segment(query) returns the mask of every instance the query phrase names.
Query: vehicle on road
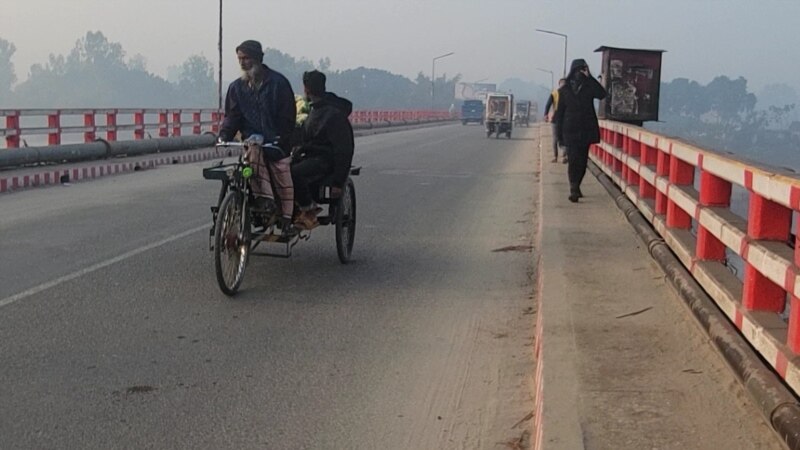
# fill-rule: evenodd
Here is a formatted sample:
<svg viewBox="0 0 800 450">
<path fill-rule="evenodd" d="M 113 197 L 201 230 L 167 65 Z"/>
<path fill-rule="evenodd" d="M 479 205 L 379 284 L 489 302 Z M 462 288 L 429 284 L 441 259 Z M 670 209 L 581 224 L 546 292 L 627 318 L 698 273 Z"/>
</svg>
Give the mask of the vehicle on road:
<svg viewBox="0 0 800 450">
<path fill-rule="evenodd" d="M 469 123 L 474 122 L 483 125 L 484 119 L 485 106 L 482 100 L 465 100 L 461 107 L 461 117 L 462 125 L 466 125 Z"/>
<path fill-rule="evenodd" d="M 514 118 L 514 124 L 517 126 L 521 126 L 530 127 L 530 122 L 531 112 L 536 110 L 532 108 L 532 103 L 529 101 L 520 101 L 516 103 Z"/>
<path fill-rule="evenodd" d="M 488 139 L 494 133 L 498 139 L 501 134 L 505 134 L 507 138 L 511 138 L 513 123 L 513 94 L 494 93 L 487 96 L 487 103 L 485 117 L 486 133 Z"/>
<path fill-rule="evenodd" d="M 308 240 L 311 231 L 304 230 L 292 235 L 282 234 L 279 226 L 281 214 L 279 207 L 269 218 L 253 211 L 251 207 L 254 199 L 249 181 L 254 171 L 241 153 L 236 163 L 224 164 L 222 160 L 214 166 L 203 169 L 203 178 L 222 181 L 216 206 L 211 206 L 212 226 L 210 232 L 210 248 L 214 253 L 216 278 L 223 293 L 230 296 L 234 295 L 240 287 L 250 254 L 285 258 L 291 257 L 293 247 L 301 240 Z M 339 260 L 343 265 L 350 261 L 355 236 L 356 216 L 356 193 L 351 176 L 359 175 L 361 167 L 351 167 L 349 175 L 339 196 L 334 198 L 331 194 L 332 177 L 327 177 L 312 185 L 312 194 L 316 203 L 325 208 L 317 218 L 320 225 L 335 225 L 336 246 Z M 272 247 L 279 246 L 283 250 L 278 253 L 274 252 L 254 253 L 257 247 L 263 243 Z M 249 144 L 238 142 L 222 142 L 217 144 L 217 148 L 244 147 Z M 262 147 L 269 148 L 275 144 L 263 144 Z"/>
</svg>

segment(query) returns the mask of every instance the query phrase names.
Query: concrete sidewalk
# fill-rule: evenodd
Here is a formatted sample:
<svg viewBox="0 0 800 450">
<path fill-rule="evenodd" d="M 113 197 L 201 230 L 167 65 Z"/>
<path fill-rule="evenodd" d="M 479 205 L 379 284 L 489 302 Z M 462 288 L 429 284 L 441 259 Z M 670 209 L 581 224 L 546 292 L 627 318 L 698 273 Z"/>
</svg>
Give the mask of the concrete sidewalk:
<svg viewBox="0 0 800 450">
<path fill-rule="evenodd" d="M 549 162 L 549 131 L 541 131 L 542 183 L 540 247 L 540 305 L 537 331 L 539 356 L 536 380 L 538 391 L 534 444 L 543 449 L 781 449 L 781 445 L 758 411 L 676 294 L 665 283 L 665 278 L 615 204 L 597 180 L 588 172 L 581 189 L 586 197 L 577 204 L 569 203 L 566 164 Z"/>
</svg>

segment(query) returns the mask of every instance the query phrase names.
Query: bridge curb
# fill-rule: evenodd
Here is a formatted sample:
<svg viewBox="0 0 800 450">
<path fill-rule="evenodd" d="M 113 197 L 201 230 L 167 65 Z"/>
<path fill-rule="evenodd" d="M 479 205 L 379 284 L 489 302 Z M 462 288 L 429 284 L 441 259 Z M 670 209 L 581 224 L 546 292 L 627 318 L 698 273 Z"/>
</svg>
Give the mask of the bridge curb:
<svg viewBox="0 0 800 450">
<path fill-rule="evenodd" d="M 589 167 L 600 183 L 613 198 L 648 249 L 651 255 L 665 274 L 671 285 L 692 313 L 697 323 L 704 331 L 749 394 L 755 401 L 763 415 L 788 449 L 800 449 L 800 406 L 797 399 L 781 381 L 779 376 L 772 371 L 760 358 L 681 263 L 664 241 L 653 229 L 636 207 L 592 161 Z"/>
</svg>

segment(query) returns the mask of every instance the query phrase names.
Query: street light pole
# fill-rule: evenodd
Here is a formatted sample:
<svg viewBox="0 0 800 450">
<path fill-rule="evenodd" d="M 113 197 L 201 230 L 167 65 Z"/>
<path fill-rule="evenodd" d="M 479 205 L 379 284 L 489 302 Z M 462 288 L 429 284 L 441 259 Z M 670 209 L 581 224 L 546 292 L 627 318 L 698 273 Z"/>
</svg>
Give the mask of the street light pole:
<svg viewBox="0 0 800 450">
<path fill-rule="evenodd" d="M 433 110 L 435 105 L 434 101 L 435 97 L 435 64 L 436 60 L 441 59 L 454 54 L 454 52 L 449 52 L 451 53 L 444 54 L 433 58 L 432 63 L 431 87 L 431 110 Z"/>
<path fill-rule="evenodd" d="M 566 78 L 567 74 L 567 53 L 568 39 L 567 35 L 562 33 L 546 30 L 541 29 L 537 29 L 534 31 L 560 36 L 564 38 L 564 62 L 563 77 Z"/>
<path fill-rule="evenodd" d="M 536 69 L 543 72 L 549 73 L 551 77 L 551 90 L 554 89 L 554 75 L 553 71 L 545 69 L 539 68 Z"/>
<path fill-rule="evenodd" d="M 219 68 L 218 77 L 218 111 L 222 111 L 222 69 L 223 65 L 222 58 L 222 45 L 223 31 L 222 24 L 223 4 L 223 0 L 219 0 L 219 26 L 218 49 Z"/>
</svg>

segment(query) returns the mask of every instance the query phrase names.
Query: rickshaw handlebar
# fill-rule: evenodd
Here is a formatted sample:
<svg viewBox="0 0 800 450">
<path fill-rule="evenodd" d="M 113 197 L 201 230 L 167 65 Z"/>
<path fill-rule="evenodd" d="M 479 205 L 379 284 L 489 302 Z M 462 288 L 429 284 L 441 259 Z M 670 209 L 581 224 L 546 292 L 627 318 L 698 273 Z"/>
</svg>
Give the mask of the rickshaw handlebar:
<svg viewBox="0 0 800 450">
<path fill-rule="evenodd" d="M 245 147 L 253 144 L 244 143 L 246 142 L 230 141 L 222 141 L 216 143 L 214 146 L 218 148 L 223 147 Z M 261 148 L 270 148 L 281 149 L 276 144 L 270 143 L 261 144 Z"/>
</svg>

